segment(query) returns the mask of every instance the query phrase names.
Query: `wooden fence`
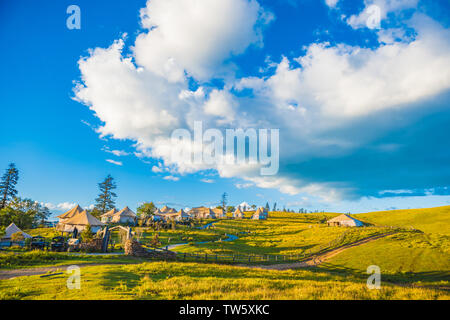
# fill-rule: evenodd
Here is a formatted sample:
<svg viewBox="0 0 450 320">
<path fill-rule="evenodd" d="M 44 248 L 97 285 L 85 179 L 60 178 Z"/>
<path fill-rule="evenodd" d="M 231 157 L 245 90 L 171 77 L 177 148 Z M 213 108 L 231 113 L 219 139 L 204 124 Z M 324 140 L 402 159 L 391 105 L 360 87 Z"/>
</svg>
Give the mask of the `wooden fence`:
<svg viewBox="0 0 450 320">
<path fill-rule="evenodd" d="M 265 255 L 263 254 L 259 255 L 255 254 L 217 254 L 199 253 L 179 252 L 175 252 L 177 260 L 181 261 L 200 262 L 213 262 L 236 263 L 260 263 L 265 264 L 289 262 L 299 262 L 307 259 L 313 256 L 341 246 L 347 244 L 345 240 L 346 236 L 350 234 L 352 230 L 347 230 L 338 237 L 330 242 L 316 247 L 304 250 L 298 254 L 286 255 L 275 255 L 269 254 Z M 150 250 L 165 251 L 170 251 L 163 248 L 149 248 Z M 389 233 L 393 230 L 386 230 L 380 227 L 380 231 L 383 229 L 388 232 L 381 232 L 379 234 Z M 358 241 L 363 240 L 363 238 L 356 240 Z"/>
</svg>

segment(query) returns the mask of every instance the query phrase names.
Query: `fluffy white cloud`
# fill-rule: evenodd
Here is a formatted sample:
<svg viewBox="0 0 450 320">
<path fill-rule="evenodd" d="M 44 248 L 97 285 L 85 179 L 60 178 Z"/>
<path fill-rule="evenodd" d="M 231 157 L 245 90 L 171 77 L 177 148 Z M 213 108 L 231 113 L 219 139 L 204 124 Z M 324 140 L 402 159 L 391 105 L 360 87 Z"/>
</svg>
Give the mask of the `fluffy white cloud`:
<svg viewBox="0 0 450 320">
<path fill-rule="evenodd" d="M 152 0 L 147 2 L 147 6 L 141 10 L 141 24 L 149 32 L 140 34 L 136 41 L 134 49 L 137 63 L 172 82 L 183 81 L 185 71 L 198 79 L 207 79 L 213 75 L 223 72 L 223 64 L 228 57 L 244 52 L 250 44 L 261 45 L 262 41 L 261 28 L 272 19 L 272 15 L 261 8 L 257 1 L 253 0 Z"/>
<path fill-rule="evenodd" d="M 251 44 L 261 42 L 261 26 L 266 21 L 265 12 L 256 1 L 240 0 L 221 1 L 217 0 L 200 1 L 205 5 L 199 7 L 200 0 L 152 0 L 142 12 L 142 24 L 150 31 L 137 37 L 132 56 L 123 56 L 124 42 L 121 38 L 105 49 L 97 48 L 90 51 L 90 55 L 80 60 L 81 81 L 75 88 L 76 99 L 89 107 L 102 122 L 98 130 L 101 136 L 133 140 L 139 156 L 161 159 L 161 164 L 152 168 L 155 173 L 170 172 L 164 179 L 178 181 L 174 174 L 184 174 L 213 169 L 222 177 L 237 177 L 246 180 L 237 187 L 257 186 L 264 188 L 276 188 L 287 194 L 310 193 L 329 201 L 345 197 L 352 189 L 332 182 L 317 183 L 292 177 L 285 171 L 274 177 L 259 176 L 260 165 L 251 164 L 243 165 L 212 164 L 185 162 L 182 157 L 174 157 L 174 151 L 188 150 L 192 147 L 190 143 L 170 140 L 171 132 L 178 128 L 192 129 L 193 120 L 202 120 L 205 126 L 223 130 L 232 124 L 236 127 L 283 128 L 282 138 L 281 160 L 296 158 L 298 161 L 316 152 L 327 155 L 358 146 L 368 137 L 337 137 L 333 134 L 324 134 L 331 128 L 345 128 L 349 121 L 389 109 L 406 108 L 414 102 L 439 93 L 450 88 L 450 56 L 449 31 L 424 16 L 416 16 L 410 24 L 417 32 L 416 38 L 406 41 L 397 41 L 384 35 L 385 40 L 378 48 L 369 49 L 345 45 L 331 46 L 325 43 L 310 44 L 305 55 L 291 61 L 284 57 L 271 76 L 237 79 L 233 88 L 215 88 L 205 84 L 192 91 L 184 74 L 185 70 L 199 81 L 221 73 L 230 55 L 241 53 Z M 251 98 L 233 94 L 233 90 L 240 90 L 250 87 L 254 92 Z M 232 17 L 232 21 L 224 21 L 223 17 Z M 201 152 L 194 147 L 194 153 Z"/>
<path fill-rule="evenodd" d="M 361 116 L 389 108 L 400 108 L 410 106 L 412 102 L 434 95 L 450 87 L 450 75 L 448 71 L 450 63 L 450 32 L 424 16 L 416 16 L 412 22 L 417 32 L 416 38 L 410 42 L 397 42 L 384 44 L 375 49 L 368 49 L 343 45 L 331 46 L 325 43 L 310 45 L 305 55 L 295 59 L 301 65 L 293 68 L 285 57 L 277 67 L 275 74 L 267 79 L 244 79 L 238 83 L 237 88 L 250 87 L 260 94 L 272 100 L 278 108 L 297 109 L 299 118 L 318 113 L 325 118 L 344 118 Z"/>
<path fill-rule="evenodd" d="M 335 8 L 339 0 L 325 0 L 326 5 L 331 8 Z"/>
</svg>

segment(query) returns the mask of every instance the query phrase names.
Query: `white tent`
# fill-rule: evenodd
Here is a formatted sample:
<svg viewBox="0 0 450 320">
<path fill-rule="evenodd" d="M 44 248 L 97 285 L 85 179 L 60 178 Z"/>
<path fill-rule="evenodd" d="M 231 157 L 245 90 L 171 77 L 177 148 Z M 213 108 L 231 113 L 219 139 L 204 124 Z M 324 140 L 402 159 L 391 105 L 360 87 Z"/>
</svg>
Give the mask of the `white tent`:
<svg viewBox="0 0 450 320">
<path fill-rule="evenodd" d="M 15 233 L 20 232 L 21 232 L 25 239 L 26 238 L 30 238 L 33 237 L 29 235 L 24 232 L 13 223 L 12 223 L 6 228 L 5 232 L 5 236 L 1 239 L 4 240 L 10 240 L 12 235 Z"/>
<path fill-rule="evenodd" d="M 364 225 L 364 223 L 359 220 L 352 217 L 346 214 L 343 214 L 338 216 L 327 221 L 328 226 L 345 226 L 356 227 L 360 227 Z"/>
</svg>

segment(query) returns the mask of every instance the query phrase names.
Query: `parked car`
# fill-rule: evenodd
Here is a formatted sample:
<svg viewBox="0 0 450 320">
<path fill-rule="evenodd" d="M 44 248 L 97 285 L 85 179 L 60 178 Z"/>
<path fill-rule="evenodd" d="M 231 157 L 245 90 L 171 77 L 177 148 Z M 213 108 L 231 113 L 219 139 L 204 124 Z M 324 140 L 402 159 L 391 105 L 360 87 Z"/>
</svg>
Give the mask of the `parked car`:
<svg viewBox="0 0 450 320">
<path fill-rule="evenodd" d="M 64 237 L 60 236 L 55 236 L 57 237 L 53 237 L 50 246 L 51 250 L 59 252 L 66 251 L 68 246 Z"/>
<path fill-rule="evenodd" d="M 80 247 L 80 240 L 76 238 L 71 238 L 67 241 L 68 249 L 66 249 L 70 252 L 75 251 L 79 251 Z"/>
<path fill-rule="evenodd" d="M 35 236 L 31 238 L 30 244 L 30 248 L 33 249 L 37 249 L 42 250 L 46 248 L 47 244 L 44 237 L 40 236 Z"/>
</svg>

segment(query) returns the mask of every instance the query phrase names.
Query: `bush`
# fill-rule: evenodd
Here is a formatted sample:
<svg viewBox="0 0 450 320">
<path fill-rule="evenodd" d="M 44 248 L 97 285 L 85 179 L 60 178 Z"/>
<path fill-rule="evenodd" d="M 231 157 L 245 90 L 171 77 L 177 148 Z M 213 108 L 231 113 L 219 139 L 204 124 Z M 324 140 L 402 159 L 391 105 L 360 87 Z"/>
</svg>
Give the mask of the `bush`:
<svg viewBox="0 0 450 320">
<path fill-rule="evenodd" d="M 25 240 L 25 238 L 23 234 L 21 234 L 23 233 L 19 231 L 17 232 L 12 234 L 11 236 L 11 240 L 14 242 L 20 242 Z"/>
</svg>

